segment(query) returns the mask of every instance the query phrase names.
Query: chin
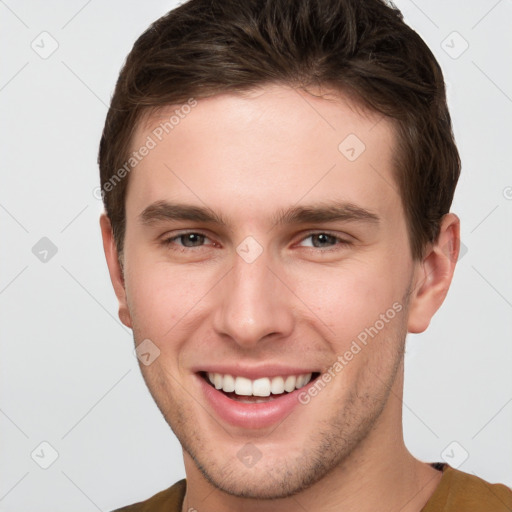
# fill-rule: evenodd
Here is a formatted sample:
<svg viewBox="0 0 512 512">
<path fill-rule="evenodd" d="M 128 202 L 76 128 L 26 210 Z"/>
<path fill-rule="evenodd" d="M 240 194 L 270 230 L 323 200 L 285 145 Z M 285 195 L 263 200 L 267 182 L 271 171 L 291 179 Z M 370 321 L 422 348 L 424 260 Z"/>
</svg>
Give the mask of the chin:
<svg viewBox="0 0 512 512">
<path fill-rule="evenodd" d="M 314 483 L 312 480 L 309 484 L 303 481 L 304 475 L 297 474 L 291 475 L 290 474 L 278 477 L 273 475 L 275 468 L 272 472 L 263 467 L 257 470 L 254 468 L 241 470 L 235 466 L 231 468 L 231 472 L 223 478 L 216 474 L 214 476 L 204 471 L 200 468 L 204 477 L 216 488 L 232 496 L 241 498 L 263 500 L 272 500 L 286 498 L 299 493 Z M 238 475 L 232 474 L 238 470 Z"/>
<path fill-rule="evenodd" d="M 333 451 L 327 457 L 315 457 L 312 452 L 297 453 L 293 459 L 289 453 L 294 450 L 288 450 L 288 456 L 279 457 L 275 455 L 270 457 L 264 455 L 253 467 L 247 467 L 239 461 L 235 452 L 232 457 L 226 458 L 226 452 L 209 453 L 199 452 L 205 456 L 199 457 L 187 450 L 197 468 L 205 479 L 215 488 L 235 497 L 260 500 L 272 500 L 286 498 L 300 493 L 322 479 L 337 464 L 336 455 Z"/>
</svg>

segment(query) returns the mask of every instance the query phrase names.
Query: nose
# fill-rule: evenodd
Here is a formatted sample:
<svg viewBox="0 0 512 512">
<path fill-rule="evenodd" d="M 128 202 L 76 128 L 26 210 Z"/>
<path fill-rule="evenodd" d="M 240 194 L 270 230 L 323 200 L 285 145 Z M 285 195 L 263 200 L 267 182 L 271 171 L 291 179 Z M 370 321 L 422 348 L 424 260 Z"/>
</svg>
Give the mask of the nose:
<svg viewBox="0 0 512 512">
<path fill-rule="evenodd" d="M 214 316 L 213 326 L 217 334 L 230 337 L 235 343 L 244 348 L 250 348 L 259 344 L 264 340 L 280 338 L 289 336 L 293 329 L 294 323 L 292 301 L 293 295 L 285 286 L 286 279 L 274 268 L 269 268 L 269 260 L 265 251 L 254 261 L 248 262 L 235 253 L 233 268 L 221 282 L 220 293 L 216 294 L 218 302 Z"/>
</svg>

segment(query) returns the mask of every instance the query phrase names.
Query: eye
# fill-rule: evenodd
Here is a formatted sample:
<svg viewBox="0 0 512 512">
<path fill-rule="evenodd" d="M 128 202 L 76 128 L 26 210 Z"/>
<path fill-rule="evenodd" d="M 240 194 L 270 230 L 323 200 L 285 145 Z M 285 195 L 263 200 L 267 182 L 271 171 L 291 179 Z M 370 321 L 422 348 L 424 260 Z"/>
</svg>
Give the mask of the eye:
<svg viewBox="0 0 512 512">
<path fill-rule="evenodd" d="M 194 232 L 185 232 L 187 233 L 182 233 L 169 238 L 164 239 L 162 243 L 166 246 L 170 246 L 177 245 L 177 250 L 180 250 L 180 247 L 185 248 L 189 248 L 200 247 L 204 245 L 205 240 L 209 240 L 209 238 L 204 235 L 200 233 Z"/>
<path fill-rule="evenodd" d="M 345 246 L 352 243 L 339 237 L 335 235 L 325 232 L 318 232 L 316 233 L 310 233 L 309 235 L 302 239 L 302 243 L 309 239 L 311 240 L 311 243 L 303 245 L 303 246 L 316 248 L 331 247 L 338 245 Z"/>
</svg>

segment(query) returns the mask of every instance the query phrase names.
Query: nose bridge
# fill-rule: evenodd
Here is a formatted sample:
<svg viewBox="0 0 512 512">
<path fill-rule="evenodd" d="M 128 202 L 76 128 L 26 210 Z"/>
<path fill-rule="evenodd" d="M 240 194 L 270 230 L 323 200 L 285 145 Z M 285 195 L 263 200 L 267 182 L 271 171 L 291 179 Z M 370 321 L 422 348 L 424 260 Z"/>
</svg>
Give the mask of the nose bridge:
<svg viewBox="0 0 512 512">
<path fill-rule="evenodd" d="M 237 344 L 248 347 L 257 343 L 271 334 L 278 336 L 287 336 L 293 327 L 292 308 L 286 306 L 287 297 L 281 289 L 283 285 L 279 281 L 269 267 L 270 261 L 265 251 L 261 251 L 255 256 L 254 247 L 244 247 L 243 242 L 237 249 L 237 254 L 234 255 L 232 270 L 223 282 L 223 291 L 216 306 L 214 326 L 218 334 L 229 335 Z"/>
</svg>

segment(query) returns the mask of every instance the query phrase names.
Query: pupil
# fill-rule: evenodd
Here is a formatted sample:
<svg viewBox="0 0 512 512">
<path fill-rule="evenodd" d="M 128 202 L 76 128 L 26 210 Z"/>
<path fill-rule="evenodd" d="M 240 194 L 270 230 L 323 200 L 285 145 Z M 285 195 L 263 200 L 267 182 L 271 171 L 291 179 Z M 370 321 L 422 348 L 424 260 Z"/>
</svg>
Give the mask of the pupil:
<svg viewBox="0 0 512 512">
<path fill-rule="evenodd" d="M 196 245 L 202 241 L 203 235 L 201 235 L 194 233 L 190 233 L 186 235 L 184 235 L 185 246 L 192 246 Z"/>
<path fill-rule="evenodd" d="M 324 243 L 328 243 L 332 238 L 331 236 L 324 233 L 322 234 L 315 235 L 317 240 L 319 241 L 320 245 Z M 317 247 L 318 247 L 318 244 L 313 244 Z"/>
</svg>

